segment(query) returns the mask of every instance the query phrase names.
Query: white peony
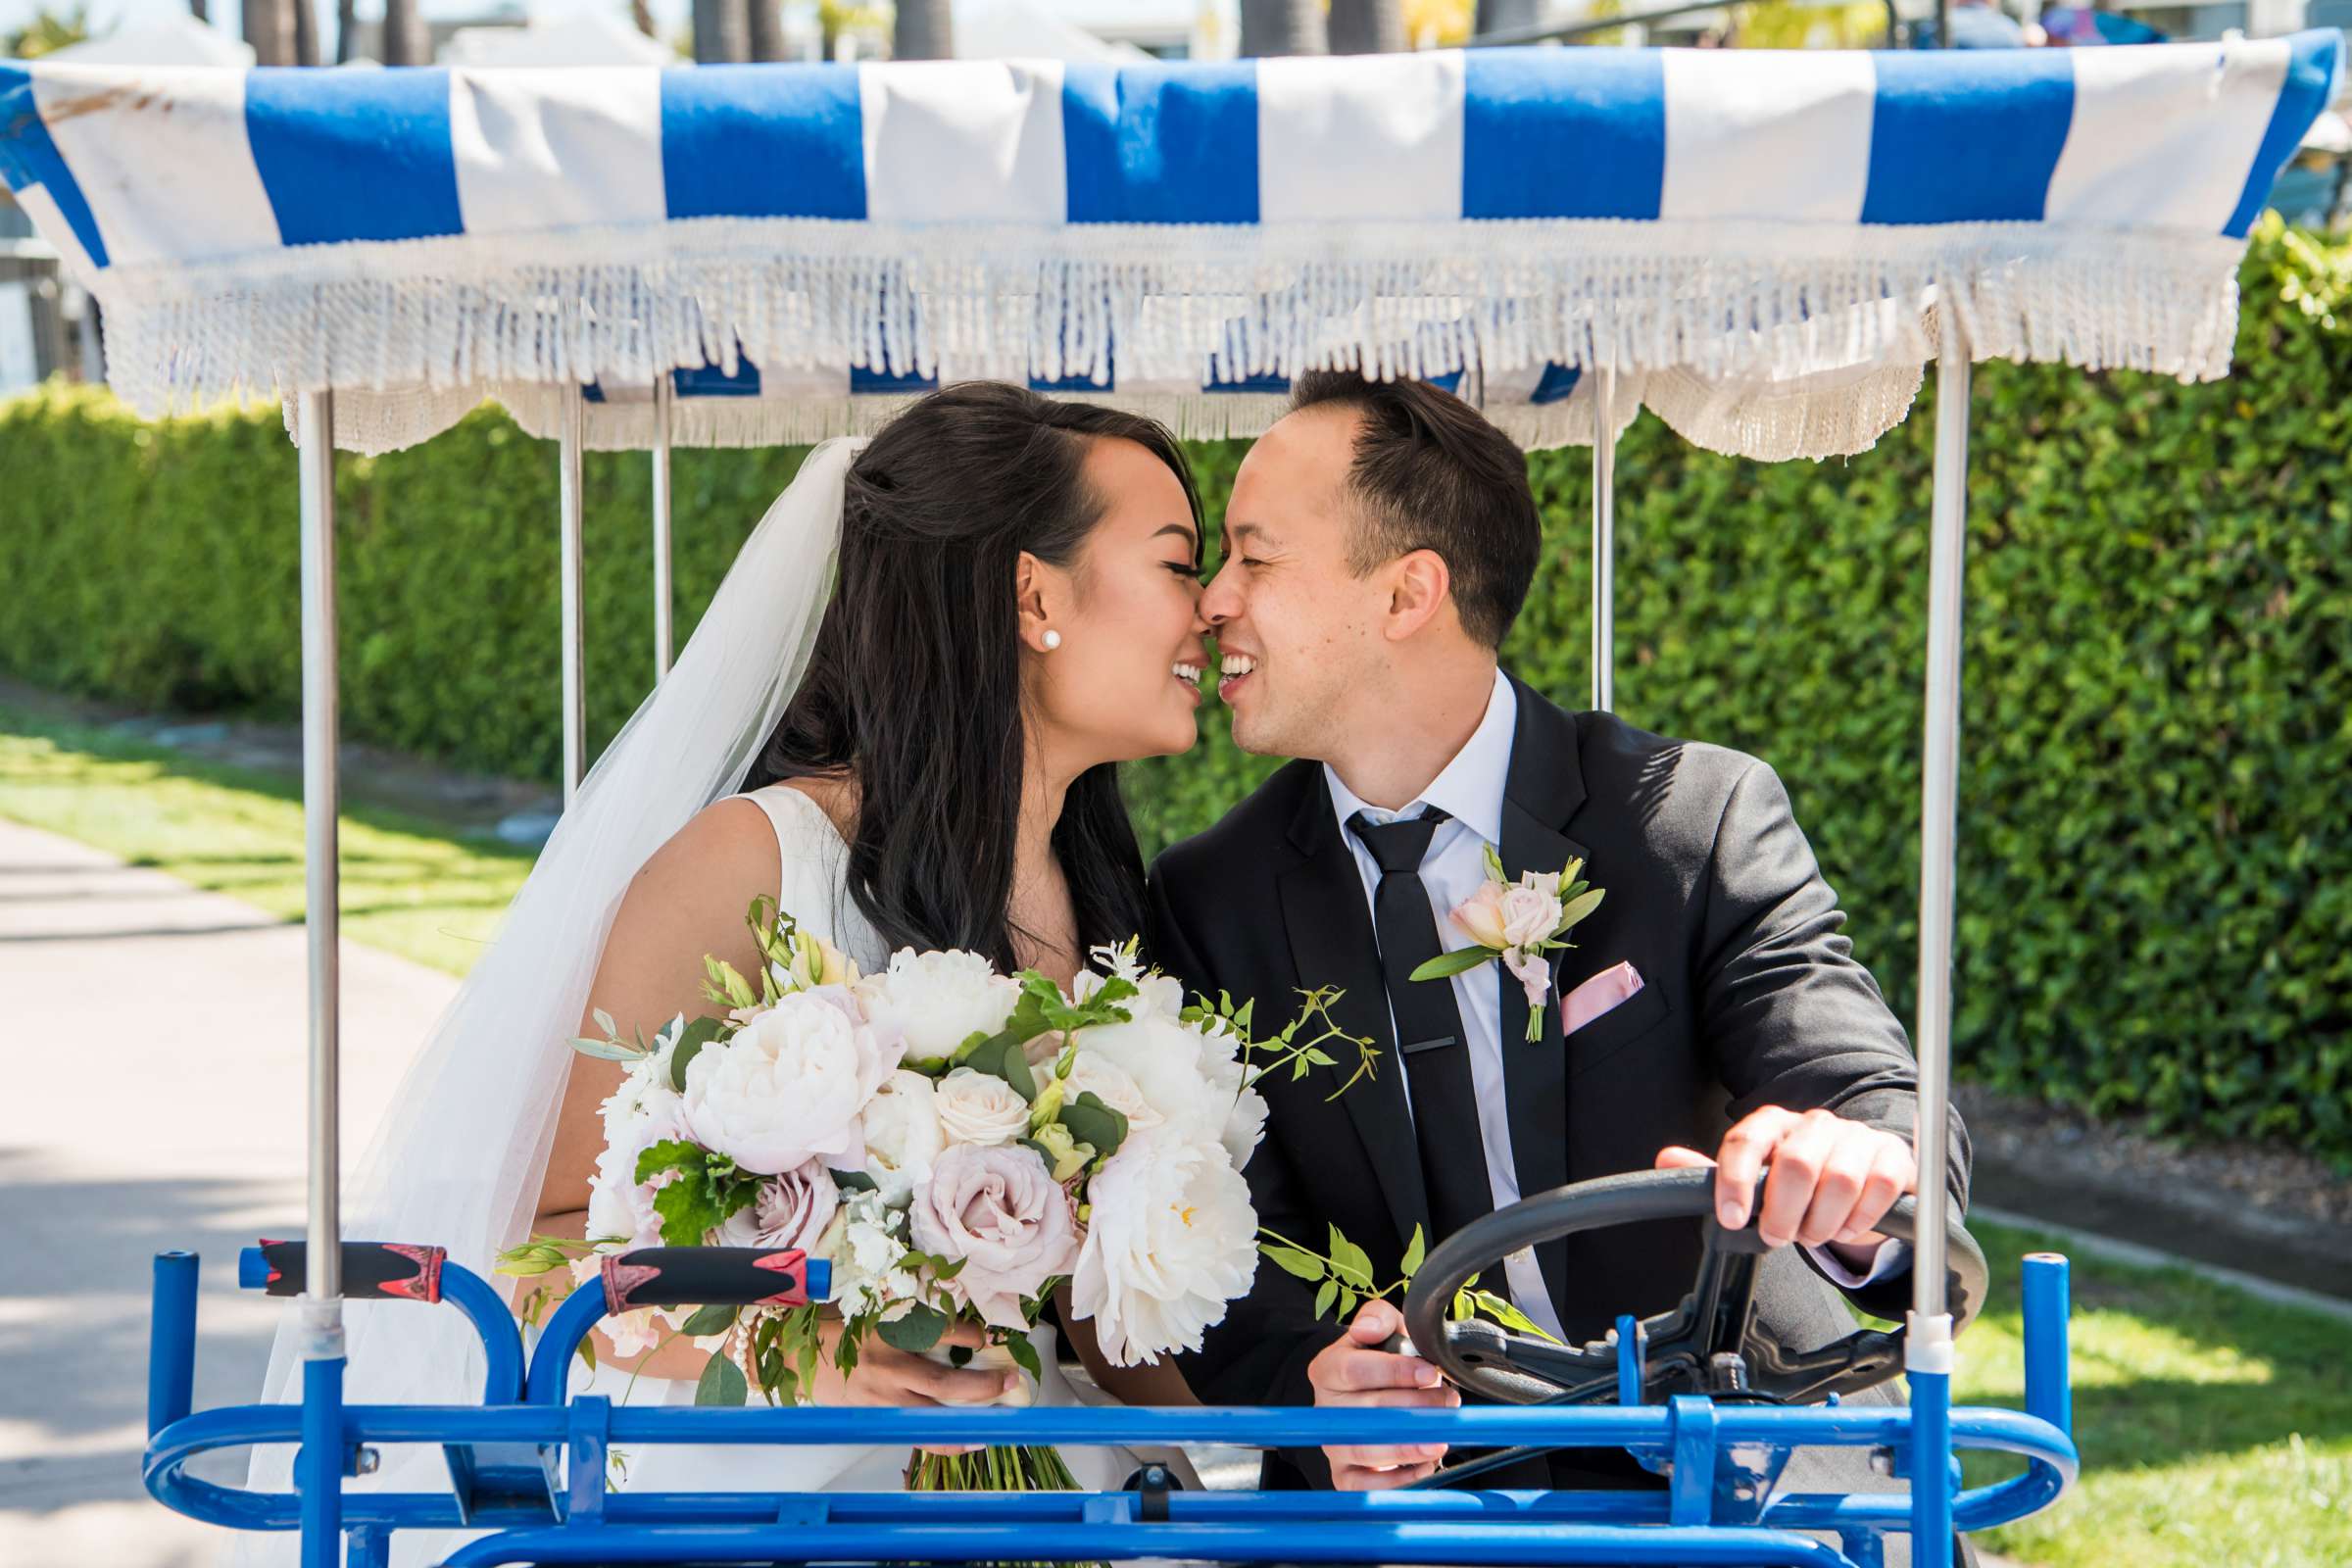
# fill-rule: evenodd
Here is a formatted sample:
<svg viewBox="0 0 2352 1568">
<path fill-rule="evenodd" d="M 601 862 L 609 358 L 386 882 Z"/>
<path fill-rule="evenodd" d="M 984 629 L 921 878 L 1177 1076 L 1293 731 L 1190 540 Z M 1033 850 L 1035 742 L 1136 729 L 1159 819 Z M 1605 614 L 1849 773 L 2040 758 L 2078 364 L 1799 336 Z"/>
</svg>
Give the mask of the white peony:
<svg viewBox="0 0 2352 1568">
<path fill-rule="evenodd" d="M 995 1146 L 1007 1144 L 1027 1134 L 1031 1108 L 1026 1099 L 1004 1079 L 966 1067 L 957 1067 L 938 1082 L 934 1093 L 938 1119 L 949 1144 Z"/>
<path fill-rule="evenodd" d="M 695 1141 L 730 1157 L 746 1170 L 774 1175 L 817 1158 L 852 1169 L 863 1160 L 864 1146 L 860 1118 L 867 1102 L 898 1063 L 899 1048 L 894 1033 L 861 1022 L 850 993 L 835 987 L 788 994 L 726 1041 L 706 1046 L 689 1063 L 685 1077 L 683 1118 Z"/>
<path fill-rule="evenodd" d="M 1149 1102 L 1132 1075 L 1107 1057 L 1087 1048 L 1094 1031 L 1080 1031 L 1080 1045 L 1065 1082 L 1064 1103 L 1074 1103 L 1081 1096 L 1090 1093 L 1126 1117 L 1131 1131 L 1161 1125 L 1163 1118 Z"/>
<path fill-rule="evenodd" d="M 904 948 L 893 955 L 886 972 L 865 978 L 856 989 L 870 1020 L 904 1033 L 907 1064 L 935 1071 L 974 1033 L 995 1034 L 1004 1027 L 1020 998 L 1017 982 L 996 974 L 986 958 L 969 951 L 918 952 Z"/>
<path fill-rule="evenodd" d="M 1237 1168 L 1246 1163 L 1262 1134 L 1267 1109 L 1261 1097 L 1245 1086 L 1247 1073 L 1239 1055 L 1239 1042 L 1228 1033 L 1206 1031 L 1153 1011 L 1127 1023 L 1090 1026 L 1078 1032 L 1081 1057 L 1090 1052 L 1127 1074 L 1172 1137 L 1180 1141 L 1223 1145 Z"/>
<path fill-rule="evenodd" d="M 1132 1134 L 1089 1183 L 1090 1217 L 1072 1285 L 1074 1310 L 1094 1322 L 1099 1344 L 1113 1365 L 1154 1364 L 1162 1353 L 1199 1350 L 1205 1329 L 1222 1321 L 1230 1301 L 1248 1293 L 1256 1271 L 1256 1219 L 1246 1183 L 1218 1146 L 1173 1139 L 1163 1129 Z"/>
<path fill-rule="evenodd" d="M 865 1149 L 863 1173 L 875 1181 L 884 1203 L 902 1208 L 909 1200 L 915 1186 L 928 1179 L 933 1164 L 947 1144 L 937 1105 L 933 1080 L 903 1067 L 890 1075 L 865 1109 L 862 1120 Z"/>
</svg>

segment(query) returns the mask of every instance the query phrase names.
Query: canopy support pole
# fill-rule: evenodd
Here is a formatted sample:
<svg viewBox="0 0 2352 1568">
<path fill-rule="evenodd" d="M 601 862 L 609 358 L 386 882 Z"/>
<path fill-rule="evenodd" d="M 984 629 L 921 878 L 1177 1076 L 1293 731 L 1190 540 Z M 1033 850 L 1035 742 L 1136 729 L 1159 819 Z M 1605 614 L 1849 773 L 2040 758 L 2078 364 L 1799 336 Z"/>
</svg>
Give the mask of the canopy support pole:
<svg viewBox="0 0 2352 1568">
<path fill-rule="evenodd" d="M 583 589 L 581 534 L 584 401 L 580 387 L 568 383 L 563 391 L 559 464 L 560 514 L 561 647 L 563 722 L 563 799 L 566 810 L 572 803 L 584 772 L 584 690 L 582 607 Z"/>
<path fill-rule="evenodd" d="M 1951 983 L 1954 938 L 1958 763 L 1960 739 L 1968 428 L 1972 368 L 1964 331 L 1947 309 L 1937 362 L 1936 422 L 1933 478 L 1921 843 L 1917 1119 L 1914 1143 L 1919 1164 L 1913 1307 L 1906 1329 L 1906 1364 L 1913 1405 L 1913 1560 L 1918 1568 L 1949 1568 L 1952 1531 L 1949 1463 L 1949 1385 L 1954 1359 L 1946 1273 Z"/>
<path fill-rule="evenodd" d="M 340 1486 L 344 1453 L 341 1396 L 345 1345 L 340 1297 L 339 1135 L 339 1040 L 338 678 L 334 514 L 334 440 L 332 393 L 302 392 L 298 411 L 303 745 L 309 1070 L 308 1140 L 308 1242 L 299 1349 L 304 1365 L 302 1445 L 295 1464 L 301 1500 L 304 1568 L 330 1568 L 340 1557 Z"/>
<path fill-rule="evenodd" d="M 655 433 L 652 451 L 653 490 L 654 623 L 657 685 L 667 676 L 672 661 L 671 444 L 671 379 L 665 372 L 655 383 Z"/>
<path fill-rule="evenodd" d="M 1613 711 L 1614 484 L 1615 434 L 1613 414 L 1616 370 L 1612 364 L 1598 369 L 1593 387 L 1592 633 L 1592 673 L 1591 708 L 1602 711 Z"/>
</svg>

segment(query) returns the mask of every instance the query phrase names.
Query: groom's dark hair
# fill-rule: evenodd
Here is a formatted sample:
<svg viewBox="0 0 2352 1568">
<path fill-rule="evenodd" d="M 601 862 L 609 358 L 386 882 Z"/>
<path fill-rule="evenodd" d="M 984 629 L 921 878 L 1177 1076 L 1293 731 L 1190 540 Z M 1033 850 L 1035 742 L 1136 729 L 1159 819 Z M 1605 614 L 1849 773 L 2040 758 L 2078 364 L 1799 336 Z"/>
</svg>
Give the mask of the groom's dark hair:
<svg viewBox="0 0 2352 1568">
<path fill-rule="evenodd" d="M 1358 576 L 1414 550 L 1429 549 L 1445 560 L 1464 632 L 1489 648 L 1498 647 L 1524 605 L 1541 554 L 1541 522 L 1521 450 L 1471 405 L 1427 382 L 1409 379 L 1371 381 L 1352 371 L 1316 371 L 1300 376 L 1294 384 L 1291 412 L 1335 405 L 1362 416 L 1347 482 L 1362 516 L 1348 562 Z"/>
</svg>

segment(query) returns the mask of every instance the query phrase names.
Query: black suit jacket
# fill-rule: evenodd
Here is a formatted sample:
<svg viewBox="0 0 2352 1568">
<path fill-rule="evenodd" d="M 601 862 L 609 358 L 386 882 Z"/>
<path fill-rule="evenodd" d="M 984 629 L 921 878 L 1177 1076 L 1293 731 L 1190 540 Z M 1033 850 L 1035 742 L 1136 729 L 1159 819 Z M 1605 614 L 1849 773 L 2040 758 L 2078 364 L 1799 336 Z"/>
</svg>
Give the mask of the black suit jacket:
<svg viewBox="0 0 2352 1568">
<path fill-rule="evenodd" d="M 1558 955 L 1540 1044 L 1527 1043 L 1525 995 L 1496 965 L 1483 972 L 1500 989 L 1507 1117 L 1521 1193 L 1650 1166 L 1668 1144 L 1713 1150 L 1732 1121 L 1761 1105 L 1826 1109 L 1911 1136 L 1916 1070 L 1903 1031 L 1840 932 L 1843 918 L 1771 767 L 1736 751 L 1651 735 L 1603 712 L 1567 713 L 1513 678 L 1518 707 L 1498 851 L 1507 873 L 1558 869 L 1575 857 L 1606 898 Z M 1377 1278 L 1396 1278 L 1409 1234 L 1429 1213 L 1364 892 L 1317 762 L 1288 764 L 1209 830 L 1165 851 L 1152 868 L 1146 929 L 1152 958 L 1194 990 L 1254 1000 L 1261 1031 L 1293 1017 L 1301 987 L 1344 986 L 1336 1021 L 1382 1048 L 1377 1076 L 1329 1099 L 1343 1078 L 1330 1069 L 1267 1076 L 1268 1134 L 1246 1170 L 1261 1225 L 1316 1246 L 1332 1222 L 1371 1255 Z M 1620 1314 L 1670 1310 L 1690 1289 L 1701 1246 L 1698 1224 L 1678 1222 L 1594 1231 L 1537 1249 L 1544 1278 L 1571 1339 L 1598 1338 Z M 1340 1330 L 1313 1315 L 1310 1288 L 1267 1265 L 1184 1370 L 1208 1403 L 1312 1403 L 1306 1364 Z M 1798 1343 L 1823 1344 L 1851 1330 L 1832 1285 L 1784 1260 L 1760 1285 L 1759 1311 Z M 1644 988 L 1563 1041 L 1557 1002 L 1581 981 L 1630 959 Z M 1899 1318 L 1909 1299 L 1907 1274 L 1852 1293 L 1865 1309 Z M 1969 1146 L 1955 1119 L 1949 1184 L 1965 1203 Z M 1304 1453 L 1300 1468 L 1327 1485 L 1319 1454 Z"/>
</svg>

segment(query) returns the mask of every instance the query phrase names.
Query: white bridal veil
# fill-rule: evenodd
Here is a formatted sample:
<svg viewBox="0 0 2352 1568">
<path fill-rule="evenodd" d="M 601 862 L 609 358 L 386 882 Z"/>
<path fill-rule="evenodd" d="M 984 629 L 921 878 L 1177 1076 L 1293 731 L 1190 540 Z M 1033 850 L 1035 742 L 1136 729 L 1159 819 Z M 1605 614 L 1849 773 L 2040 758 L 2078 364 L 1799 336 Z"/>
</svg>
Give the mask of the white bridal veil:
<svg viewBox="0 0 2352 1568">
<path fill-rule="evenodd" d="M 831 440 L 815 448 L 745 544 L 669 675 L 639 709 L 589 774 L 507 913 L 503 930 L 439 1020 L 360 1165 L 345 1211 L 346 1238 L 444 1246 L 451 1260 L 491 1279 L 497 1252 L 521 1239 L 532 1219 L 575 1034 L 609 928 L 633 874 L 656 850 L 705 807 L 738 790 L 805 672 L 836 574 L 846 476 L 862 440 Z M 351 1403 L 477 1403 L 482 1396 L 485 1362 L 471 1327 L 454 1307 L 356 1301 L 346 1306 L 349 1362 L 344 1395 Z M 401 1492 L 443 1492 L 448 1477 L 438 1448 L 387 1448 L 379 1472 L 351 1486 Z M 273 1344 L 263 1398 L 291 1403 L 302 1396 L 296 1309 L 290 1303 Z M 289 1491 L 293 1448 L 256 1449 L 248 1484 L 259 1490 Z M 244 1535 L 248 1561 L 294 1561 L 295 1535 Z M 397 1560 L 434 1560 L 450 1539 L 404 1532 Z"/>
</svg>

